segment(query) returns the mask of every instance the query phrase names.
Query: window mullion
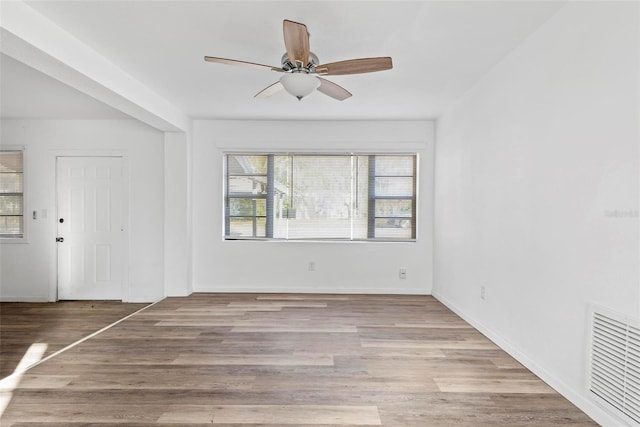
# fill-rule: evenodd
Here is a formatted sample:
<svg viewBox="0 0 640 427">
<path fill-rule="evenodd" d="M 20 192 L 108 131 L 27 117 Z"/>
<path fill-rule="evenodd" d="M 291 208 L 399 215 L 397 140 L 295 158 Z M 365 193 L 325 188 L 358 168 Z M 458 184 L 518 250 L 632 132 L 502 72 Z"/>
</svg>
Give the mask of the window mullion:
<svg viewBox="0 0 640 427">
<path fill-rule="evenodd" d="M 274 192 L 275 184 L 275 170 L 274 155 L 270 154 L 267 158 L 267 165 L 266 208 L 266 228 L 265 232 L 267 238 L 273 238 L 274 220 L 274 213 L 275 191 Z"/>
<path fill-rule="evenodd" d="M 225 236 L 230 236 L 230 212 L 231 214 L 230 205 L 229 184 L 230 180 L 229 165 L 229 156 L 225 156 L 225 175 L 226 173 L 224 190 L 225 198 L 225 221 L 224 225 L 225 229 Z"/>
<path fill-rule="evenodd" d="M 367 223 L 367 238 L 371 239 L 375 238 L 375 169 L 375 156 L 370 154 L 368 164 L 368 200 Z"/>
<path fill-rule="evenodd" d="M 411 237 L 412 239 L 416 239 L 417 233 L 417 156 L 413 156 L 413 195 L 412 199 L 411 228 L 412 232 Z"/>
</svg>

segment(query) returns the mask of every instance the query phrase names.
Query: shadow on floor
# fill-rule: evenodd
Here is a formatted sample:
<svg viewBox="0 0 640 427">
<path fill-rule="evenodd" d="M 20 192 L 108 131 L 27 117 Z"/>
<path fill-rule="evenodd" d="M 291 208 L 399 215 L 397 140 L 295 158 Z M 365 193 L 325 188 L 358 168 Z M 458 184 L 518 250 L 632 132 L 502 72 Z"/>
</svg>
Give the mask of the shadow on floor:
<svg viewBox="0 0 640 427">
<path fill-rule="evenodd" d="M 63 301 L 52 303 L 36 303 L 6 302 L 0 303 L 0 379 L 10 375 L 14 370 L 30 346 L 35 343 L 43 343 L 47 345 L 45 357 L 139 310 L 149 304 L 124 303 L 115 301 Z"/>
</svg>

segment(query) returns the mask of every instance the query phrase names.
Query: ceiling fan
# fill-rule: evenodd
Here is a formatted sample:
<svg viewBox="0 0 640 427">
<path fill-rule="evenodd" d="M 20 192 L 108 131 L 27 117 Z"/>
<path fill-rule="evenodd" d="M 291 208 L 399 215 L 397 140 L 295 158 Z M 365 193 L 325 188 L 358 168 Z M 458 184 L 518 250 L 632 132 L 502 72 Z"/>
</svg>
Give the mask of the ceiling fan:
<svg viewBox="0 0 640 427">
<path fill-rule="evenodd" d="M 320 76 L 359 74 L 387 70 L 392 68 L 392 59 L 388 57 L 365 58 L 345 60 L 331 63 L 320 64 L 317 56 L 309 49 L 309 34 L 305 25 L 294 21 L 284 20 L 283 25 L 284 40 L 286 51 L 282 57 L 280 67 L 266 65 L 224 58 L 205 56 L 205 61 L 263 69 L 284 73 L 279 80 L 256 94 L 255 98 L 263 98 L 268 97 L 284 89 L 299 100 L 316 90 L 338 100 L 345 100 L 353 95 L 342 87 Z"/>
</svg>

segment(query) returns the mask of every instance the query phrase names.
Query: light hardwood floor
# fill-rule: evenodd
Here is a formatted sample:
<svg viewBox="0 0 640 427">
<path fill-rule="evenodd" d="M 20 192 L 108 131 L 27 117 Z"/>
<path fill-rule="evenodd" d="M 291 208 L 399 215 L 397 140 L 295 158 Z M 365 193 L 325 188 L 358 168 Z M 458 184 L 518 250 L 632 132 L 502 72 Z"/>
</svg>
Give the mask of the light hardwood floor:
<svg viewBox="0 0 640 427">
<path fill-rule="evenodd" d="M 187 298 L 167 298 L 77 346 L 24 373 L 0 422 L 2 426 L 99 426 L 117 423 L 135 426 L 151 425 L 352 426 L 569 426 L 596 426 L 588 417 L 432 297 L 422 296 L 195 294 Z"/>
<path fill-rule="evenodd" d="M 126 304 L 114 301 L 65 301 L 53 303 L 0 303 L 0 379 L 12 373 L 32 343 L 47 343 L 45 357 L 99 330 L 148 305 L 149 304 Z"/>
</svg>

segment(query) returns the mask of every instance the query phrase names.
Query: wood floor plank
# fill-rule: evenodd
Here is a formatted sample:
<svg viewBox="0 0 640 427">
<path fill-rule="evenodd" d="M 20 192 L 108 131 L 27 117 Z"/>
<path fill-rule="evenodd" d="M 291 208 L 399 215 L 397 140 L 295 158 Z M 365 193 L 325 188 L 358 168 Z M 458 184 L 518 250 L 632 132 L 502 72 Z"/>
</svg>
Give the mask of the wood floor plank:
<svg viewBox="0 0 640 427">
<path fill-rule="evenodd" d="M 273 325 L 265 325 L 263 326 L 239 326 L 231 328 L 231 332 L 249 333 L 258 332 L 264 333 L 273 332 L 293 332 L 316 333 L 350 333 L 354 334 L 358 332 L 356 326 L 329 326 L 325 327 L 319 326 L 303 326 L 293 325 L 289 326 Z"/>
<path fill-rule="evenodd" d="M 441 350 L 448 349 L 497 349 L 496 345 L 487 341 L 439 341 L 435 340 L 429 341 L 403 340 L 386 340 L 364 339 L 360 341 L 363 348 L 402 348 L 425 349 L 437 349 Z"/>
<path fill-rule="evenodd" d="M 452 393 L 493 393 L 497 394 L 510 393 L 520 393 L 535 394 L 539 393 L 550 394 L 555 393 L 551 388 L 539 379 L 489 378 L 450 377 L 448 378 L 434 377 L 433 379 L 441 391 Z"/>
<path fill-rule="evenodd" d="M 194 406 L 175 410 L 165 413 L 159 418 L 158 423 L 191 423 L 232 424 L 266 424 L 297 425 L 301 424 L 320 425 L 326 424 L 351 425 L 370 425 L 377 426 L 381 425 L 377 407 L 373 406 L 305 405 L 228 405 L 229 406 L 198 407 Z"/>
<path fill-rule="evenodd" d="M 260 295 L 256 297 L 256 300 L 261 301 L 269 300 L 280 301 L 321 301 L 325 300 L 334 301 L 348 301 L 350 296 L 334 295 L 303 294 L 290 295 L 277 294 L 275 295 Z"/>
<path fill-rule="evenodd" d="M 77 375 L 32 375 L 26 374 L 21 378 L 20 387 L 24 389 L 52 389 L 65 387 L 69 385 L 72 381 L 78 377 Z"/>
<path fill-rule="evenodd" d="M 140 427 L 162 424 L 168 426 L 250 426 L 271 427 L 290 425 L 313 427 L 378 425 L 386 427 L 523 427 L 596 426 L 592 420 L 433 297 L 380 295 L 197 294 L 182 298 L 168 298 L 24 373 L 14 390 L 8 390 L 9 403 L 0 419 L 2 427 L 34 426 L 39 427 L 126 425 Z M 81 324 L 84 315 L 89 325 L 113 315 L 106 308 L 91 312 L 87 304 L 78 304 L 78 310 L 58 325 L 46 317 L 62 314 L 49 305 L 23 307 L 22 315 L 14 311 L 0 331 L 13 345 L 0 345 L 1 360 L 21 357 L 22 348 L 45 336 L 37 331 L 47 324 L 48 339 L 54 347 L 78 335 L 83 329 L 68 322 Z"/>
<path fill-rule="evenodd" d="M 229 303 L 228 307 L 239 308 L 249 307 L 253 308 L 274 307 L 284 308 L 284 307 L 307 308 L 327 308 L 327 302 L 307 302 L 308 300 L 263 300 L 255 299 L 258 301 L 264 301 L 262 302 L 256 302 L 248 304 L 244 302 L 233 302 Z"/>
<path fill-rule="evenodd" d="M 130 425 L 140 422 L 156 422 L 158 417 L 153 414 L 161 414 L 167 406 L 151 406 L 142 412 L 139 407 L 129 406 L 125 404 L 114 405 L 95 403 L 57 403 L 55 407 L 43 405 L 38 403 L 14 403 L 8 409 L 0 425 L 10 427 L 19 423 L 28 425 L 38 423 L 49 425 L 56 422 L 79 423 L 92 423 L 96 422 L 119 423 Z"/>
<path fill-rule="evenodd" d="M 174 360 L 173 364 L 190 365 L 223 365 L 227 366 L 240 365 L 266 365 L 271 366 L 275 365 L 288 366 L 333 366 L 334 362 L 332 355 L 324 354 L 312 354 L 288 355 L 284 354 L 266 355 L 254 355 L 232 354 L 219 355 L 201 354 L 181 354 Z"/>
</svg>

